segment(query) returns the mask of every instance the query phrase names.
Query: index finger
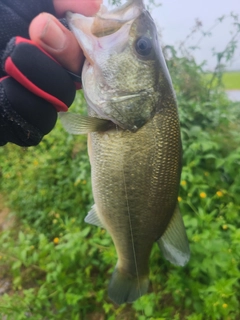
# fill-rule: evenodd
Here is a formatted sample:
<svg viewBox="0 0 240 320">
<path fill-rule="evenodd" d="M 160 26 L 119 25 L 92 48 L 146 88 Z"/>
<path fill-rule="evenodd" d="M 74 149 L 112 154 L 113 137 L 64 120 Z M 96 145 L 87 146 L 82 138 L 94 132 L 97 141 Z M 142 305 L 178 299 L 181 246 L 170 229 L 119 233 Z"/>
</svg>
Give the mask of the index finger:
<svg viewBox="0 0 240 320">
<path fill-rule="evenodd" d="M 71 11 L 82 14 L 86 16 L 91 16 L 98 12 L 99 9 L 101 4 L 102 4 L 102 0 L 64 0 L 66 1 L 60 0 L 53 0 L 53 4 L 57 15 L 60 17 L 64 15 L 66 11 Z"/>
</svg>

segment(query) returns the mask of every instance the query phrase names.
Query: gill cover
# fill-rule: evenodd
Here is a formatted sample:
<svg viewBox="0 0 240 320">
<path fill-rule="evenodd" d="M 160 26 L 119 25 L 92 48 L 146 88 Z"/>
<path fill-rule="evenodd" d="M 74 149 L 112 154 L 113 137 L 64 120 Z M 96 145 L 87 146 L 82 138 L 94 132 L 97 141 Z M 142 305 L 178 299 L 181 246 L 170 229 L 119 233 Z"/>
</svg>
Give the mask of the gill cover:
<svg viewBox="0 0 240 320">
<path fill-rule="evenodd" d="M 137 1 L 132 0 L 127 2 L 123 7 L 110 11 L 102 6 L 98 14 L 94 17 L 85 17 L 79 14 L 68 13 L 67 17 L 69 25 L 79 42 L 87 59 L 84 65 L 82 74 L 84 94 L 89 108 L 89 114 L 109 120 L 118 125 L 123 129 L 135 131 L 142 127 L 157 111 L 161 102 L 161 98 L 160 81 L 169 80 L 164 61 L 158 42 L 157 31 L 154 23 L 151 17 L 144 7 L 143 2 L 139 0 Z M 163 74 L 159 74 L 160 69 Z"/>
</svg>

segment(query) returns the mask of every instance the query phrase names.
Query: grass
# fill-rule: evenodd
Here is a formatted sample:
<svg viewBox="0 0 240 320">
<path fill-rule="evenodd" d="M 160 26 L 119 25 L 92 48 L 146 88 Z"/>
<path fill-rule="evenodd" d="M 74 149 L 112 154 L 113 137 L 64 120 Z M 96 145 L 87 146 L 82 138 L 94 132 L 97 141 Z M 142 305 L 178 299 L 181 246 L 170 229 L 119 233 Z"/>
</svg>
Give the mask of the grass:
<svg viewBox="0 0 240 320">
<path fill-rule="evenodd" d="M 225 72 L 222 77 L 222 82 L 226 90 L 240 90 L 240 71 L 227 71 L 229 72 Z M 210 81 L 212 74 L 210 73 L 206 73 L 205 75 L 206 79 Z M 216 83 L 218 81 L 215 79 L 214 83 Z"/>
<path fill-rule="evenodd" d="M 223 81 L 224 85 L 227 90 L 240 90 L 240 71 L 237 71 L 233 72 L 225 72 L 223 75 Z"/>
</svg>

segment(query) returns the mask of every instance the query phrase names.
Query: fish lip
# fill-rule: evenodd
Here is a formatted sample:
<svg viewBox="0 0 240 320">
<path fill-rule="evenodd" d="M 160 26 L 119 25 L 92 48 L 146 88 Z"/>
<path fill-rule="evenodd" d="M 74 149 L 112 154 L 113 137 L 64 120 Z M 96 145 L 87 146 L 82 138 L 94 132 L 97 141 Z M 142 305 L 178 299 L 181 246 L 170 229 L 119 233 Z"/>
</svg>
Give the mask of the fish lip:
<svg viewBox="0 0 240 320">
<path fill-rule="evenodd" d="M 87 17 L 83 15 L 69 11 L 67 11 L 66 14 L 66 19 L 69 27 L 75 36 L 87 60 L 92 64 L 94 63 L 94 58 L 92 53 L 91 55 L 91 50 L 89 50 L 90 47 L 91 49 L 91 41 L 89 41 L 90 33 L 90 29 L 94 19 L 93 17 Z M 89 47 L 88 50 L 86 47 Z"/>
<path fill-rule="evenodd" d="M 110 97 L 109 99 L 106 99 L 106 101 L 113 102 L 119 102 L 128 100 L 136 97 L 140 97 L 142 95 L 141 92 L 132 92 L 134 93 L 129 94 Z"/>
<path fill-rule="evenodd" d="M 98 56 L 97 51 L 105 52 L 109 47 L 109 43 L 111 43 L 111 47 L 114 47 L 117 51 L 115 44 L 119 43 L 119 39 L 121 36 L 121 44 L 118 49 L 121 50 L 124 45 L 127 41 L 127 37 L 131 26 L 133 22 L 141 13 L 138 9 L 134 15 L 130 16 L 127 20 L 123 20 L 115 18 L 116 12 L 113 19 L 107 19 L 108 16 L 101 16 L 101 14 L 97 15 L 94 17 L 86 17 L 82 15 L 77 13 L 67 12 L 66 17 L 70 29 L 75 35 L 79 43 L 88 62 L 92 65 L 96 63 Z M 105 20 L 106 24 L 103 24 Z"/>
<path fill-rule="evenodd" d="M 142 0 L 129 0 L 123 5 L 119 7 L 109 10 L 102 4 L 99 10 L 94 17 L 86 17 L 82 15 L 77 13 L 73 13 L 69 11 L 66 12 L 66 18 L 69 26 L 71 30 L 76 36 L 74 29 L 78 29 L 74 22 L 75 18 L 79 20 L 79 19 L 84 20 L 84 24 L 81 24 L 81 26 L 84 31 L 82 34 L 99 38 L 105 37 L 107 35 L 113 34 L 117 31 L 122 28 L 122 26 L 128 23 L 132 23 L 137 17 L 139 17 L 143 10 L 147 11 Z M 92 64 L 93 60 L 90 56 L 89 58 L 88 52 L 81 41 L 79 41 L 85 55 Z M 107 22 L 106 24 L 103 22 Z"/>
</svg>

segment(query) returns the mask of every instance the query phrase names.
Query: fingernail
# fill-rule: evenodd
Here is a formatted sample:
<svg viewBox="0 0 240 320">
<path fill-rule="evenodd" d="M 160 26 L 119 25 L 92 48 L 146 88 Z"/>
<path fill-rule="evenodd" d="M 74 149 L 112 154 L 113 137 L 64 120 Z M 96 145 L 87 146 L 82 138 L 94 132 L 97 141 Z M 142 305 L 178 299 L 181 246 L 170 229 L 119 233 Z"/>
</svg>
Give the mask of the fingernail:
<svg viewBox="0 0 240 320">
<path fill-rule="evenodd" d="M 44 42 L 47 46 L 53 48 L 51 49 L 59 50 L 63 49 L 65 46 L 66 41 L 66 37 L 65 33 L 64 33 L 56 22 L 50 19 L 49 19 L 42 33 L 41 38 L 42 42 Z"/>
</svg>

